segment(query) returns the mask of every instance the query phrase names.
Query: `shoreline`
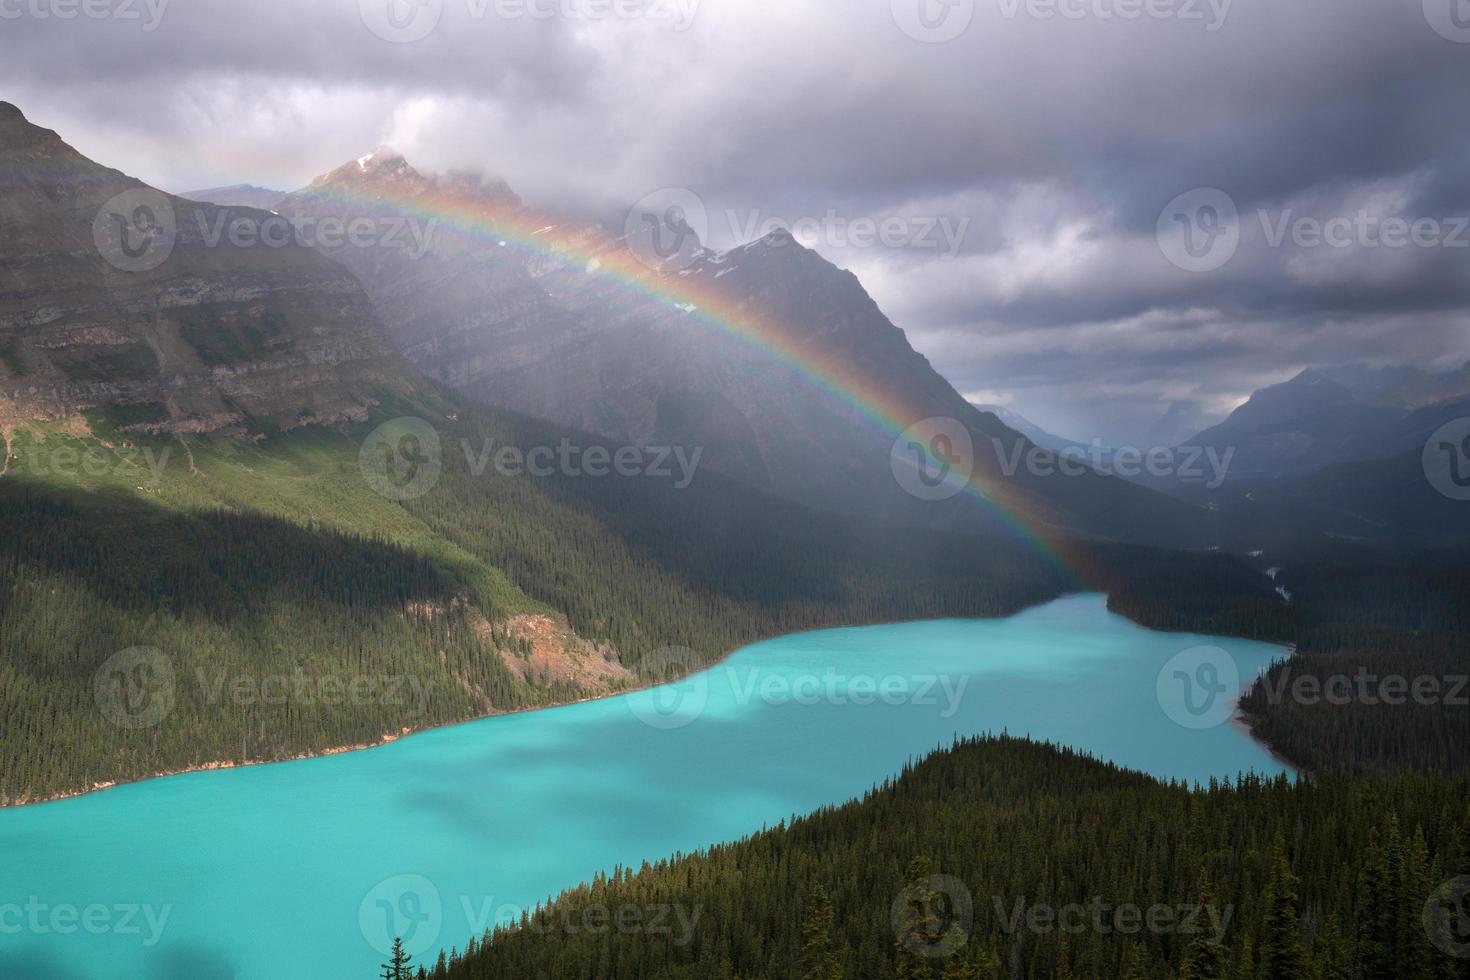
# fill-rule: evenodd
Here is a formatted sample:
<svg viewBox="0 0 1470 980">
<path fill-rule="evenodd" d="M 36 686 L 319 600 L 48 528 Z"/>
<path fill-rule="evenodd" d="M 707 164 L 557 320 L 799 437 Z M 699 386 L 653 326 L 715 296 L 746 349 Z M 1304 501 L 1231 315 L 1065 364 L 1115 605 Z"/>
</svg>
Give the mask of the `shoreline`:
<svg viewBox="0 0 1470 980">
<path fill-rule="evenodd" d="M 675 680 L 627 687 L 583 698 L 550 704 L 514 708 L 421 727 L 404 727 L 397 733 L 387 733 L 377 741 L 338 746 L 272 759 L 237 761 L 215 760 L 178 769 L 162 771 L 130 779 L 122 779 L 95 784 L 91 787 L 55 794 L 42 798 L 0 802 L 0 812 L 40 806 L 98 795 L 113 789 L 193 774 L 285 764 L 325 758 L 357 752 L 369 752 L 415 736 L 496 719 L 556 710 L 593 703 L 647 690 L 716 669 L 748 647 L 766 640 L 762 639 L 730 650 L 714 661 Z M 852 627 L 819 627 L 805 632 L 817 632 L 827 629 Z M 788 633 L 777 636 L 793 636 L 801 633 Z"/>
<path fill-rule="evenodd" d="M 495 719 L 555 710 L 593 703 L 640 692 L 717 669 L 742 651 L 770 640 L 829 631 L 911 623 L 929 623 L 960 619 L 985 621 L 1010 618 L 1069 597 L 1101 593 L 1079 590 L 1024 606 L 1004 615 L 891 620 L 857 624 L 818 626 L 757 639 L 728 651 L 715 660 L 672 681 L 631 686 L 588 697 L 552 704 L 515 708 L 422 727 L 403 727 L 396 733 L 387 733 L 377 741 L 330 747 L 279 758 L 241 761 L 213 760 L 174 770 L 166 770 L 135 778 L 115 780 L 42 798 L 0 802 L 0 812 L 47 805 L 101 794 L 113 789 L 181 776 L 226 770 L 285 764 L 325 758 L 356 752 L 368 752 L 419 735 Z M 1297 765 L 1279 755 L 1272 746 L 1256 735 L 1239 703 L 1250 689 L 1247 685 L 1237 696 L 1236 707 L 1228 723 L 1264 749 L 1271 758 L 1298 776 L 1305 774 Z M 1174 632 L 1155 629 L 1108 610 L 1131 623 L 1154 632 Z"/>
</svg>

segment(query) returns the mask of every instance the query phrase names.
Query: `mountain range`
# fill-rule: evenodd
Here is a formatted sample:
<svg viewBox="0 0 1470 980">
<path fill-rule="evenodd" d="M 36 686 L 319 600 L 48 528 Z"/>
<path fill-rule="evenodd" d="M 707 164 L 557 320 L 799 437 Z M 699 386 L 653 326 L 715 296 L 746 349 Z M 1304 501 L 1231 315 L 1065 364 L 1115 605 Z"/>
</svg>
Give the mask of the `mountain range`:
<svg viewBox="0 0 1470 980">
<path fill-rule="evenodd" d="M 677 263 L 649 262 L 636 237 L 646 225 L 630 220 L 634 237 L 529 208 L 504 182 L 468 173 L 424 175 L 391 148 L 381 147 L 282 198 L 275 208 L 303 229 L 364 220 L 379 228 L 410 226 L 420 232 L 425 247 L 318 246 L 360 279 L 396 347 L 427 375 L 481 402 L 631 444 L 700 447 L 706 465 L 756 489 L 823 508 L 939 527 L 1008 534 L 1013 513 L 1052 533 L 1181 543 L 1202 540 L 1192 509 L 1097 474 L 1052 476 L 1053 465 L 1015 466 L 1034 446 L 993 415 L 968 404 L 884 315 L 856 278 L 780 231 L 720 253 L 683 234 Z M 967 495 L 944 502 L 913 499 L 893 477 L 895 438 L 904 427 L 932 418 L 951 420 L 970 444 L 976 482 L 1005 515 Z"/>
<path fill-rule="evenodd" d="M 1430 435 L 1450 420 L 1470 415 L 1470 365 L 1456 371 L 1437 375 L 1412 367 L 1305 370 L 1286 382 L 1257 391 L 1225 420 L 1185 441 L 1187 445 L 1235 450 L 1232 480 L 1276 479 L 1308 476 L 1330 465 L 1387 459 L 1421 449 Z"/>
</svg>

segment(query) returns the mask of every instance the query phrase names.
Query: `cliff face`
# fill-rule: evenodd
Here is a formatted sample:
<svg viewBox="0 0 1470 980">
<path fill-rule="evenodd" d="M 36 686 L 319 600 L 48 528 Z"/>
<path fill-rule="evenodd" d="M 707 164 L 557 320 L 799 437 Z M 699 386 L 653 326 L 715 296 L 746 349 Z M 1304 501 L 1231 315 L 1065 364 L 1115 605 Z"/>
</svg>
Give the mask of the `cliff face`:
<svg viewBox="0 0 1470 980">
<path fill-rule="evenodd" d="M 114 407 L 125 425 L 159 431 L 280 428 L 361 418 L 384 391 L 407 393 L 413 382 L 385 339 L 366 296 L 350 274 L 287 236 L 261 241 L 250 230 L 271 231 L 272 214 L 245 208 L 223 208 L 173 197 L 83 157 L 52 132 L 30 124 L 17 107 L 0 102 L 0 423 L 61 418 L 104 405 Z"/>
</svg>

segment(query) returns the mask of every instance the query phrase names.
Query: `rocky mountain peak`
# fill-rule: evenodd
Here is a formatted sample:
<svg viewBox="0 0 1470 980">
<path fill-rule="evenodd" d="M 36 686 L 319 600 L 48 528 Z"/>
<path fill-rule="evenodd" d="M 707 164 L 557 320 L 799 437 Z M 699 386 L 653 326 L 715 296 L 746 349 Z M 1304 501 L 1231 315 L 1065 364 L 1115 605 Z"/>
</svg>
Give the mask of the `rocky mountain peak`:
<svg viewBox="0 0 1470 980">
<path fill-rule="evenodd" d="M 43 148 L 68 149 L 56 132 L 37 126 L 28 120 L 22 111 L 12 103 L 0 101 L 0 143 L 5 144 L 1 149 L 34 151 Z"/>
<path fill-rule="evenodd" d="M 470 170 L 451 171 L 443 175 L 427 174 L 414 167 L 402 153 L 387 145 L 380 145 L 369 152 L 315 179 L 309 187 L 290 196 L 293 200 L 317 192 L 340 190 L 382 198 L 390 197 L 399 199 L 431 193 L 480 203 L 519 206 L 521 201 L 505 181 Z"/>
</svg>

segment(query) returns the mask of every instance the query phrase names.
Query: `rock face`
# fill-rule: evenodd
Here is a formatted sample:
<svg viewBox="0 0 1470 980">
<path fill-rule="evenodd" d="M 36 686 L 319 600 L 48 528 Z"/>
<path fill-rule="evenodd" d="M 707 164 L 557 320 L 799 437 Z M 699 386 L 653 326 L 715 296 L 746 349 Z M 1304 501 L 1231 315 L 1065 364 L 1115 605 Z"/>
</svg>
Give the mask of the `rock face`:
<svg viewBox="0 0 1470 980">
<path fill-rule="evenodd" d="M 65 417 L 105 405 L 123 426 L 158 431 L 209 431 L 237 427 L 254 430 L 363 418 L 374 401 L 385 393 L 409 394 L 412 376 L 385 338 L 366 297 L 352 275 L 286 236 L 268 243 L 250 238 L 250 229 L 269 231 L 270 213 L 202 204 L 167 195 L 85 158 L 52 132 L 30 124 L 15 106 L 0 102 L 0 424 Z"/>
<path fill-rule="evenodd" d="M 426 248 L 338 246 L 324 250 L 360 277 L 398 348 L 422 371 L 484 402 L 633 444 L 704 449 L 703 464 L 754 486 L 811 504 L 967 531 L 1008 529 L 1006 511 L 1024 513 L 1032 525 L 1110 537 L 1178 541 L 1197 523 L 1194 508 L 1094 473 L 1066 476 L 1006 465 L 1032 446 L 998 419 L 971 406 L 913 348 L 853 277 L 781 231 L 720 255 L 688 240 L 672 261 L 640 263 L 644 243 L 529 209 L 503 184 L 473 175 L 425 176 L 390 149 L 381 148 L 314 181 L 281 202 L 279 211 L 303 228 L 319 226 L 325 217 L 345 223 L 417 222 Z M 890 457 L 898 430 L 932 416 L 954 420 L 975 447 L 970 459 L 989 503 L 967 493 L 945 501 L 916 500 L 895 478 Z"/>
</svg>

